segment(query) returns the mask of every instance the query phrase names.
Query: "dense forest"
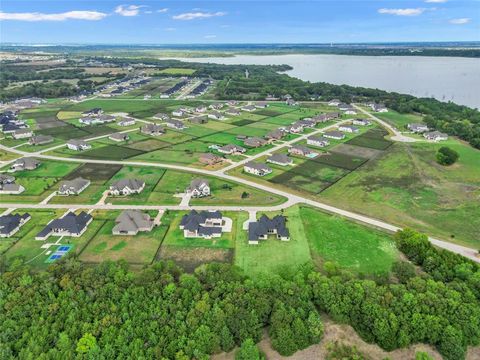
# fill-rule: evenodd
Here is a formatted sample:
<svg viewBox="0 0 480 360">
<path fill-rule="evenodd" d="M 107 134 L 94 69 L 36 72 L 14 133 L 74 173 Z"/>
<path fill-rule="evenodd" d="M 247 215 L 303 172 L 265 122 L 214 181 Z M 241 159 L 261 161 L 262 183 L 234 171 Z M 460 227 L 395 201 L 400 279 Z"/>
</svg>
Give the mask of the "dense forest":
<svg viewBox="0 0 480 360">
<path fill-rule="evenodd" d="M 480 343 L 480 270 L 478 265 L 460 256 L 434 248 L 425 236 L 409 230 L 396 233 L 397 245 L 416 266 L 408 262 L 398 263 L 391 278 L 385 281 L 358 278 L 328 262 L 320 273 L 307 264 L 294 271 L 252 279 L 243 275 L 240 269 L 227 264 L 205 264 L 189 275 L 171 262 L 158 262 L 137 272 L 130 271 L 126 263 L 106 262 L 97 266 L 85 266 L 72 257 L 52 265 L 46 271 L 34 272 L 17 259 L 7 264 L 4 258 L 0 262 L 0 324 L 0 355 L 2 359 L 18 358 L 33 359 L 82 359 L 147 358 L 170 359 L 208 359 L 210 354 L 231 350 L 242 343 L 239 360 L 256 350 L 251 344 L 260 340 L 264 329 L 268 329 L 273 346 L 281 355 L 288 355 L 319 342 L 324 332 L 320 314 L 327 313 L 335 322 L 350 324 L 366 341 L 376 343 L 388 351 L 420 342 L 435 345 L 446 360 L 465 359 L 466 347 Z"/>
</svg>

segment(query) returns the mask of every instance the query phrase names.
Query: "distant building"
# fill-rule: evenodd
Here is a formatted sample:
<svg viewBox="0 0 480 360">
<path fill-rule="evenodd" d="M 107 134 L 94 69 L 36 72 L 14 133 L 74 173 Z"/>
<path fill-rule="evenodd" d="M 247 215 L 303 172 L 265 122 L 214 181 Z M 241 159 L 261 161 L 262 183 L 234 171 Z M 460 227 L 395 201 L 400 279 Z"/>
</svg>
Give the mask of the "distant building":
<svg viewBox="0 0 480 360">
<path fill-rule="evenodd" d="M 153 228 L 154 222 L 149 215 L 142 212 L 138 210 L 124 210 L 115 220 L 116 225 L 113 227 L 112 232 L 113 235 L 123 235 L 134 236 L 141 232 L 150 232 Z"/>
<path fill-rule="evenodd" d="M 210 153 L 203 153 L 205 154 L 201 154 L 199 158 L 199 162 L 200 162 L 207 165 L 213 165 L 218 163 L 223 162 L 223 158 L 217 155 Z"/>
<path fill-rule="evenodd" d="M 31 219 L 31 216 L 27 213 L 22 215 L 16 214 L 11 214 L 0 216 L 0 237 L 7 238 L 13 236 L 25 223 Z"/>
<path fill-rule="evenodd" d="M 80 177 L 79 177 L 72 180 L 65 181 L 60 185 L 58 193 L 59 195 L 63 195 L 67 196 L 72 195 L 77 195 L 84 191 L 90 184 L 90 180 L 84 179 Z"/>
<path fill-rule="evenodd" d="M 135 179 L 123 179 L 115 182 L 111 185 L 109 191 L 111 195 L 118 196 L 125 196 L 134 194 L 138 194 L 143 191 L 145 186 L 145 182 L 141 180 Z"/>
<path fill-rule="evenodd" d="M 288 99 L 284 102 L 289 106 L 297 106 L 298 104 L 298 102 L 290 98 L 291 99 Z"/>
<path fill-rule="evenodd" d="M 212 111 L 212 112 L 208 114 L 208 118 L 216 120 L 224 120 L 225 118 L 225 117 L 222 112 L 216 111 Z"/>
<path fill-rule="evenodd" d="M 251 112 L 257 109 L 256 108 L 254 105 L 246 105 L 242 107 L 241 110 L 249 112 Z"/>
<path fill-rule="evenodd" d="M 118 125 L 123 127 L 127 127 L 130 126 L 135 125 L 136 122 L 135 119 L 131 118 L 124 118 L 118 122 Z"/>
<path fill-rule="evenodd" d="M 366 119 L 357 118 L 352 121 L 352 122 L 354 125 L 367 126 L 371 124 L 371 122 L 370 121 Z"/>
<path fill-rule="evenodd" d="M 259 176 L 264 176 L 268 174 L 272 173 L 272 169 L 266 165 L 262 163 L 258 163 L 251 161 L 244 165 L 244 171 L 247 173 L 253 174 Z"/>
<path fill-rule="evenodd" d="M 418 123 L 411 123 L 407 125 L 407 127 L 408 129 L 415 133 L 421 133 L 429 131 L 429 129 L 427 125 Z"/>
<path fill-rule="evenodd" d="M 357 113 L 355 108 L 351 107 L 347 109 L 346 108 L 345 113 L 347 115 L 356 115 Z"/>
<path fill-rule="evenodd" d="M 244 144 L 245 146 L 255 148 L 263 146 L 267 144 L 267 141 L 264 139 L 257 137 L 250 137 L 246 139 L 245 138 Z"/>
<path fill-rule="evenodd" d="M 279 140 L 283 138 L 286 134 L 286 132 L 280 129 L 275 129 L 277 130 L 273 130 L 266 134 L 265 137 L 268 140 Z"/>
<path fill-rule="evenodd" d="M 29 138 L 33 136 L 33 132 L 29 129 L 18 129 L 13 132 L 12 136 L 14 139 L 18 139 Z"/>
<path fill-rule="evenodd" d="M 258 221 L 254 222 L 250 222 L 248 228 L 248 238 L 249 244 L 258 244 L 260 240 L 267 240 L 269 235 L 275 235 L 279 240 L 286 241 L 290 241 L 290 236 L 288 228 L 286 226 L 286 218 L 281 215 L 277 215 L 271 219 L 265 215 L 262 215 Z"/>
<path fill-rule="evenodd" d="M 238 109 L 232 108 L 230 108 L 225 111 L 225 114 L 233 116 L 237 116 L 241 114 L 241 113 Z"/>
<path fill-rule="evenodd" d="M 180 223 L 180 229 L 184 231 L 184 238 L 202 238 L 209 239 L 219 237 L 222 235 L 223 216 L 220 211 L 204 211 L 198 212 L 193 209 L 190 213 L 183 216 Z"/>
<path fill-rule="evenodd" d="M 371 103 L 371 108 L 374 112 L 378 112 L 382 113 L 384 112 L 388 112 L 388 108 L 383 104 L 379 104 L 373 103 L 372 105 Z"/>
<path fill-rule="evenodd" d="M 185 126 L 183 122 L 176 120 L 172 119 L 168 119 L 167 121 L 166 119 L 166 126 L 175 129 L 180 130 L 185 129 Z"/>
<path fill-rule="evenodd" d="M 282 166 L 286 166 L 291 165 L 293 164 L 293 160 L 291 158 L 284 154 L 273 154 L 273 155 L 269 157 L 266 161 L 270 163 L 276 164 Z"/>
<path fill-rule="evenodd" d="M 122 133 L 113 133 L 115 134 L 111 134 L 109 137 L 110 140 L 118 142 L 127 141 L 129 140 L 129 138 L 128 134 Z"/>
<path fill-rule="evenodd" d="M 310 145 L 320 147 L 324 147 L 329 145 L 330 143 L 328 139 L 324 137 L 320 136 L 311 136 L 307 138 L 307 144 Z"/>
<path fill-rule="evenodd" d="M 338 128 L 340 131 L 350 133 L 358 133 L 359 131 L 360 130 L 356 127 L 351 125 L 340 125 Z"/>
<path fill-rule="evenodd" d="M 434 131 L 432 132 L 428 132 L 423 135 L 425 139 L 432 141 L 443 141 L 448 140 L 448 134 L 442 133 L 438 131 Z"/>
<path fill-rule="evenodd" d="M 72 139 L 67 142 L 66 145 L 68 149 L 76 151 L 81 151 L 89 149 L 91 149 L 91 145 L 85 141 L 83 140 Z"/>
<path fill-rule="evenodd" d="M 93 220 L 92 216 L 83 211 L 78 215 L 72 212 L 69 212 L 63 217 L 52 221 L 40 232 L 36 235 L 35 240 L 45 240 L 51 236 L 57 236 L 80 237 L 86 230 L 89 223 Z"/>
<path fill-rule="evenodd" d="M 329 101 L 328 104 L 330 106 L 337 106 L 341 104 L 341 101 L 338 99 L 333 99 Z"/>
<path fill-rule="evenodd" d="M 284 128 L 286 132 L 294 134 L 303 132 L 304 128 L 303 127 L 300 123 L 296 122 Z"/>
<path fill-rule="evenodd" d="M 255 102 L 255 107 L 260 108 L 267 108 L 269 106 L 268 102 L 257 102 L 256 104 Z"/>
<path fill-rule="evenodd" d="M 207 196 L 211 196 L 211 192 L 208 180 L 197 178 L 192 180 L 189 186 L 187 187 L 186 192 L 187 194 L 191 194 L 193 198 L 198 198 Z"/>
<path fill-rule="evenodd" d="M 179 109 L 177 110 L 172 111 L 172 115 L 176 117 L 183 117 L 185 114 L 185 112 Z"/>
<path fill-rule="evenodd" d="M 39 146 L 48 144 L 53 142 L 54 140 L 54 138 L 52 136 L 48 135 L 38 135 L 34 136 L 29 139 L 29 143 L 30 145 Z"/>
<path fill-rule="evenodd" d="M 220 152 L 228 155 L 233 154 L 242 154 L 246 152 L 246 149 L 240 146 L 232 144 L 229 144 L 218 148 L 219 153 Z"/>
<path fill-rule="evenodd" d="M 146 124 L 141 127 L 140 132 L 143 134 L 151 136 L 159 136 L 165 133 L 165 129 L 161 126 L 156 124 Z"/>
<path fill-rule="evenodd" d="M 323 134 L 324 137 L 337 140 L 341 140 L 345 138 L 345 134 L 339 131 L 328 131 Z"/>
<path fill-rule="evenodd" d="M 23 157 L 25 158 L 18 159 L 11 165 L 10 169 L 14 171 L 31 170 L 33 170 L 37 168 L 41 163 L 37 160 L 33 158 L 29 157 Z"/>
<path fill-rule="evenodd" d="M 166 120 L 170 118 L 168 114 L 162 113 L 158 113 L 154 115 L 153 118 L 156 119 L 162 120 Z"/>
<path fill-rule="evenodd" d="M 194 116 L 189 118 L 188 121 L 192 123 L 199 124 L 204 124 L 208 122 L 208 117 L 205 115 L 201 115 L 203 116 Z"/>
<path fill-rule="evenodd" d="M 288 150 L 289 153 L 292 154 L 306 157 L 310 158 L 315 157 L 319 154 L 315 152 L 307 147 L 299 145 L 292 145 Z"/>
<path fill-rule="evenodd" d="M 92 108 L 94 109 L 87 110 L 83 112 L 82 113 L 83 116 L 98 116 L 102 114 L 103 114 L 103 110 L 100 108 Z"/>
<path fill-rule="evenodd" d="M 0 173 L 0 194 L 10 195 L 14 195 L 22 193 L 25 189 L 23 186 L 15 183 L 15 177 L 10 175 L 7 175 Z"/>
</svg>

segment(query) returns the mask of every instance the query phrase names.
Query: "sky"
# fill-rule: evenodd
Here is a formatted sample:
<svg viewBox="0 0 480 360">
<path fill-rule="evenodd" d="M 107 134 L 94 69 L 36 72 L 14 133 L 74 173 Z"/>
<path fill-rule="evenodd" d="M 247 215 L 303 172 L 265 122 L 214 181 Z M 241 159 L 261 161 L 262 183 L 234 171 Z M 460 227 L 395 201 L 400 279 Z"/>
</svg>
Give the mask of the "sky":
<svg viewBox="0 0 480 360">
<path fill-rule="evenodd" d="M 166 1 L 138 0 L 126 1 L 98 0 L 94 1 L 84 0 L 0 0 L 0 43 L 63 44 L 67 43 L 90 44 L 196 44 L 221 43 L 342 43 L 428 41 L 480 41 L 480 0 L 369 0 L 326 0 L 306 1 L 278 0 Z"/>
</svg>

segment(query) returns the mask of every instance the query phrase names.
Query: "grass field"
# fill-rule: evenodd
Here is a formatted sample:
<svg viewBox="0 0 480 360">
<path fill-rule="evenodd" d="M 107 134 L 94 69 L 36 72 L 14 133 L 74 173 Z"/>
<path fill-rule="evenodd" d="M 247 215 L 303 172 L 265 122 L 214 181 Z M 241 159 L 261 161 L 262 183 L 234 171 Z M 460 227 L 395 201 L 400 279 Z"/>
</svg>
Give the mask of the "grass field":
<svg viewBox="0 0 480 360">
<path fill-rule="evenodd" d="M 168 69 L 163 69 L 158 72 L 158 73 L 162 74 L 175 75 L 192 75 L 196 71 L 195 69 L 181 68 L 166 68 Z"/>
<path fill-rule="evenodd" d="M 349 174 L 320 194 L 321 199 L 337 206 L 375 217 L 400 226 L 408 226 L 448 240 L 476 248 L 480 247 L 480 208 L 477 203 L 480 192 L 480 152 L 461 142 L 454 140 L 440 143 L 396 143 L 377 158 L 367 163 L 361 168 Z M 435 153 L 438 148 L 447 145 L 460 153 L 460 160 L 450 167 L 443 167 L 435 162 Z"/>
<path fill-rule="evenodd" d="M 387 113 L 377 113 L 374 115 L 396 127 L 401 131 L 406 130 L 407 123 L 423 123 L 423 117 L 419 115 L 411 114 L 401 114 L 390 109 Z"/>
<path fill-rule="evenodd" d="M 307 207 L 300 207 L 300 215 L 314 260 L 317 260 L 321 264 L 326 261 L 335 262 L 341 267 L 357 273 L 368 274 L 387 274 L 390 270 L 393 262 L 399 257 L 393 240 L 390 236 L 385 234 L 354 223 L 340 217 L 325 214 L 318 210 Z"/>
</svg>

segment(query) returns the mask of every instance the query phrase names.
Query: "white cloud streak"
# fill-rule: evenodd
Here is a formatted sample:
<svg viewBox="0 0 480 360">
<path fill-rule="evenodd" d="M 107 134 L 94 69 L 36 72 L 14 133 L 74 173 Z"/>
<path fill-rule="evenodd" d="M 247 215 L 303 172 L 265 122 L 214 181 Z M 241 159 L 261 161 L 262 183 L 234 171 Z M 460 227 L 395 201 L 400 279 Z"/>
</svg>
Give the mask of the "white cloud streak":
<svg viewBox="0 0 480 360">
<path fill-rule="evenodd" d="M 63 21 L 71 19 L 79 20 L 96 21 L 100 20 L 106 17 L 108 14 L 96 11 L 70 11 L 62 13 L 56 13 L 48 14 L 36 12 L 18 13 L 6 13 L 0 11 L 0 20 L 4 20 L 27 21 L 31 22 L 42 21 Z"/>
<path fill-rule="evenodd" d="M 185 21 L 199 19 L 203 19 L 207 18 L 224 16 L 228 13 L 224 12 L 213 12 L 215 13 L 207 12 L 190 12 L 188 13 L 183 13 L 178 15 L 174 15 L 172 18 L 175 20 L 180 20 Z"/>
<path fill-rule="evenodd" d="M 426 3 L 445 3 L 449 0 L 425 0 Z"/>
<path fill-rule="evenodd" d="M 140 8 L 144 7 L 145 6 L 137 5 L 120 5 L 115 8 L 115 13 L 120 14 L 118 15 L 129 17 L 136 16 L 140 13 Z"/>
<path fill-rule="evenodd" d="M 457 19 L 453 19 L 449 20 L 449 23 L 457 25 L 461 25 L 469 23 L 472 20 L 469 18 L 455 18 Z"/>
<path fill-rule="evenodd" d="M 164 13 L 168 11 L 170 9 L 166 8 L 164 8 L 156 10 L 157 13 Z"/>
<path fill-rule="evenodd" d="M 399 16 L 417 16 L 422 14 L 426 9 L 424 8 L 415 8 L 395 9 L 382 8 L 378 10 L 378 13 L 383 14 L 387 14 Z"/>
<path fill-rule="evenodd" d="M 205 35 L 204 38 L 207 39 L 212 39 L 218 37 L 215 35 Z"/>
</svg>

